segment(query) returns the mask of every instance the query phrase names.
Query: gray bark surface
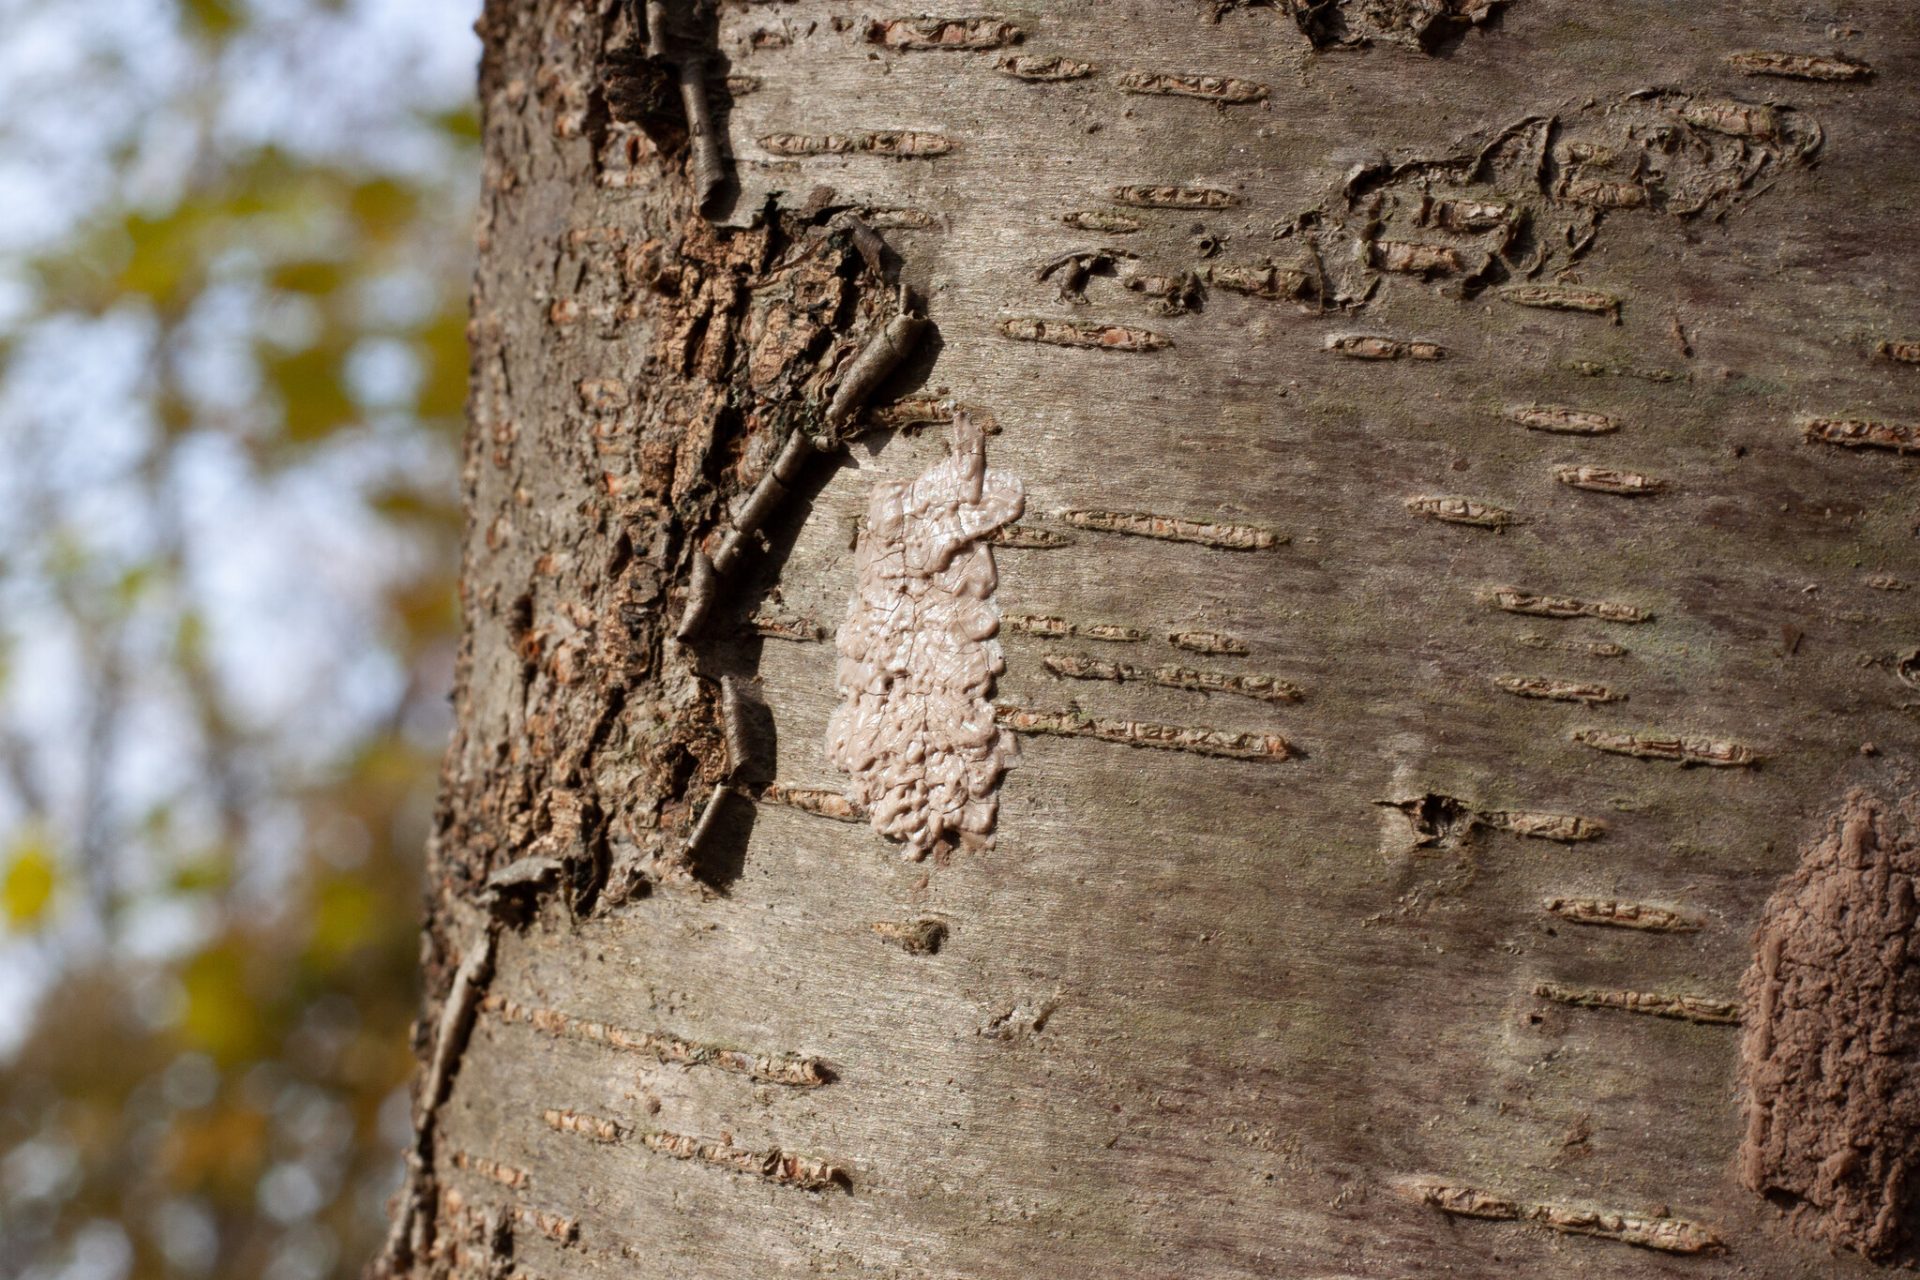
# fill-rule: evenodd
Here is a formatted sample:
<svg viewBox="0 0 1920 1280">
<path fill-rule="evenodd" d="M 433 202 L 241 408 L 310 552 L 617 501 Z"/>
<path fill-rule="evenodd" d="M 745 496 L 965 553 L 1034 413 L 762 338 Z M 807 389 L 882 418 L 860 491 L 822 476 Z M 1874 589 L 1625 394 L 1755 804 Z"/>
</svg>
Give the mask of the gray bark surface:
<svg viewBox="0 0 1920 1280">
<path fill-rule="evenodd" d="M 963 28 L 815 0 L 667 11 L 663 59 L 625 4 L 492 2 L 482 22 L 488 177 L 474 305 L 465 650 L 431 873 L 419 1141 L 385 1268 L 400 1275 L 1032 1277 L 1863 1276 L 1904 1255 L 1906 1153 L 1862 1151 L 1877 1185 L 1845 1193 L 1846 1221 L 1742 1161 L 1744 1081 L 1741 990 L 1768 902 L 1861 788 L 1893 814 L 1910 804 L 1918 695 L 1914 392 L 1920 16 L 1909 4 L 1347 3 L 1324 7 L 1084 0 L 957 13 Z M 992 694 L 1022 753 L 1001 787 L 996 841 L 917 861 L 831 804 L 847 785 L 824 750 L 861 521 L 875 484 L 923 474 L 946 450 L 925 402 L 949 397 L 993 422 L 986 459 L 1025 484 L 1026 514 L 995 548 L 1006 667 Z M 714 558 L 795 428 L 832 437 L 685 628 L 698 554 Z M 833 392 L 897 310 L 901 283 L 933 331 L 873 392 L 856 431 L 827 424 Z M 1886 918 L 1878 961 L 1835 963 L 1833 981 L 1910 984 L 1911 866 L 1847 889 Z M 701 66 L 727 179 L 702 212 L 673 80 Z M 1913 1029 L 1890 1015 L 1875 1051 L 1888 1106 L 1913 1107 Z M 1864 1124 L 1861 1143 L 1906 1142 L 1913 1129 Z M 846 213 L 885 241 L 870 263 Z"/>
</svg>

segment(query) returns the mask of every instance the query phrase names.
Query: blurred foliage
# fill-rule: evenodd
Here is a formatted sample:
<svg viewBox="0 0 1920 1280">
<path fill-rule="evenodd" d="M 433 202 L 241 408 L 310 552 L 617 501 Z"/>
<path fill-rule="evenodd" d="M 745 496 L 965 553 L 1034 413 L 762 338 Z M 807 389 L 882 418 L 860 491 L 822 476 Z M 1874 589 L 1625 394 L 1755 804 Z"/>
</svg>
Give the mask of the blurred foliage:
<svg viewBox="0 0 1920 1280">
<path fill-rule="evenodd" d="M 58 868 L 48 844 L 39 832 L 27 829 L 17 832 L 8 853 L 4 875 L 0 877 L 0 901 L 3 905 L 7 923 L 15 930 L 34 929 L 46 915 L 52 902 L 57 882 Z"/>
<path fill-rule="evenodd" d="M 380 42 L 411 0 L 115 0 L 130 30 L 120 54 L 98 44 L 52 111 L 101 119 L 88 90 L 152 65 L 174 66 L 124 127 L 62 144 L 100 148 L 113 179 L 0 266 L 0 435 L 9 446 L 0 529 L 0 1000 L 18 1016 L 0 1046 L 0 1277 L 254 1277 L 289 1280 L 358 1275 L 380 1240 L 407 1122 L 421 861 L 446 718 L 456 619 L 457 449 L 466 379 L 465 294 L 478 130 L 460 99 L 431 101 L 395 75 L 389 104 L 348 88 L 346 141 L 255 128 L 232 100 L 318 49 L 314 28 Z M 86 27 L 85 6 L 22 0 L 9 18 L 43 18 L 37 34 Z M 31 140 L 0 102 L 0 183 Z M 444 39 L 464 55 L 472 37 L 455 22 Z"/>
</svg>

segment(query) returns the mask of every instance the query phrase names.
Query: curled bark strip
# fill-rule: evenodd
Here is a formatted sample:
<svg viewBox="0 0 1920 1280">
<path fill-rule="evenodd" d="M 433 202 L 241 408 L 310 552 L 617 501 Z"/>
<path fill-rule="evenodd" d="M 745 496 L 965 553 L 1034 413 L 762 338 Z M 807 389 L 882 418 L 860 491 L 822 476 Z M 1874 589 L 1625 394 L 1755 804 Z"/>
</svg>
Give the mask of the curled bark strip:
<svg viewBox="0 0 1920 1280">
<path fill-rule="evenodd" d="M 610 73 L 610 105 L 618 116 L 660 114 L 670 81 L 679 95 L 685 127 L 695 208 L 704 211 L 726 180 L 726 166 L 706 84 L 704 50 L 676 47 L 668 35 L 672 9 L 667 0 L 646 0 L 641 8 L 645 19 L 644 54 L 632 49 L 616 51 Z"/>
<path fill-rule="evenodd" d="M 413 1143 L 406 1156 L 407 1178 L 381 1255 L 374 1265 L 375 1275 L 398 1275 L 430 1244 L 433 1222 L 429 1204 L 438 1113 L 467 1044 L 487 985 L 493 973 L 498 923 L 489 918 L 463 956 L 440 1008 L 430 1057 L 416 1098 Z"/>
<path fill-rule="evenodd" d="M 747 698 L 740 680 L 731 675 L 723 675 L 720 680 L 720 700 L 723 736 L 727 751 L 727 765 L 729 777 L 737 778 L 752 765 L 752 752 L 747 725 L 748 711 Z"/>
<path fill-rule="evenodd" d="M 644 7 L 646 22 L 647 49 L 650 56 L 657 58 L 665 57 L 667 51 L 666 38 L 666 29 L 668 21 L 668 5 L 666 0 L 646 0 Z"/>
<path fill-rule="evenodd" d="M 816 452 L 813 442 L 801 429 L 795 428 L 789 435 L 773 465 L 763 475 L 734 522 L 734 527 L 712 559 L 713 570 L 721 579 L 729 576 L 752 538 L 765 528 L 789 497 L 806 464 Z"/>
<path fill-rule="evenodd" d="M 790 432 L 779 455 L 757 483 L 719 548 L 710 558 L 701 548 L 693 552 L 686 601 L 674 635 L 683 643 L 693 640 L 701 631 L 725 583 L 755 539 L 783 507 L 816 448 L 811 438 L 798 426 Z"/>
<path fill-rule="evenodd" d="M 689 583 L 681 617 L 675 632 L 676 638 L 684 642 L 693 638 L 702 628 L 709 614 L 719 590 L 720 577 L 713 561 L 705 552 L 696 549 L 693 554 Z"/>
<path fill-rule="evenodd" d="M 886 265 L 886 244 L 865 218 L 852 211 L 845 211 L 835 217 L 830 225 L 847 233 L 852 240 L 869 271 L 876 277 L 883 277 L 887 274 Z"/>
<path fill-rule="evenodd" d="M 725 160 L 721 152 L 717 125 L 713 118 L 700 61 L 690 56 L 683 59 L 678 69 L 678 81 L 688 125 L 688 137 L 692 167 L 691 176 L 697 207 L 705 209 L 724 184 L 726 172 Z"/>
<path fill-rule="evenodd" d="M 874 390 L 911 354 L 928 327 L 927 319 L 906 313 L 907 300 L 903 291 L 901 310 L 854 360 L 826 409 L 826 421 L 833 427 L 844 427 L 871 396 Z"/>
<path fill-rule="evenodd" d="M 699 864 L 699 856 L 718 826 L 720 816 L 733 798 L 739 794 L 731 785 L 722 784 L 714 787 L 703 810 L 688 837 L 683 852 L 683 862 L 690 866 Z"/>
</svg>

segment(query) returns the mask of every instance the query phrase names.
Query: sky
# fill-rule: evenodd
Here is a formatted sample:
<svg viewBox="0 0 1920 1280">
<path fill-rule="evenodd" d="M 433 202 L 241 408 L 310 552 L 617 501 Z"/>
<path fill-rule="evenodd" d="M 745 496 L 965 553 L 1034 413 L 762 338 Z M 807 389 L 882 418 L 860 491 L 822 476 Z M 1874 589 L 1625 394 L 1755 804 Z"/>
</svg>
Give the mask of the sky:
<svg viewBox="0 0 1920 1280">
<path fill-rule="evenodd" d="M 314 1280 L 357 1275 L 381 1234 L 406 1132 L 421 856 L 430 819 L 435 765 L 450 728 L 465 296 L 479 168 L 473 110 L 479 0 L 0 0 L 0 554 L 0 1280 L 132 1280 L 175 1275 Z"/>
<path fill-rule="evenodd" d="M 179 6 L 159 0 L 0 0 L 0 266 L 0 444 L 0 622 L 6 670 L 0 713 L 38 798 L 0 782 L 0 829 L 53 825 L 63 847 L 83 825 L 106 828 L 126 888 L 167 873 L 125 830 L 162 803 L 180 830 L 214 823 L 195 714 L 165 654 L 187 603 L 207 638 L 218 700 L 263 778 L 323 770 L 395 705 L 412 674 L 379 635 L 383 590 L 419 569 L 423 546 L 374 510 L 374 497 L 400 482 L 451 493 L 455 462 L 444 433 L 422 433 L 412 402 L 423 371 L 404 334 L 441 303 L 445 276 L 462 270 L 474 159 L 435 117 L 467 106 L 475 77 L 477 0 L 235 0 Z M 163 336 L 153 308 L 128 299 L 91 310 L 63 306 L 39 278 L 46 259 L 105 273 L 119 247 L 98 229 L 128 215 L 166 216 L 223 164 L 272 151 L 290 167 L 319 166 L 416 185 L 444 203 L 444 244 L 355 284 L 350 308 L 368 332 L 350 342 L 343 368 L 358 420 L 287 463 L 261 463 L 272 430 L 259 349 L 300 350 L 321 328 L 316 302 L 263 284 L 262 256 L 339 238 L 340 229 L 289 218 L 276 232 L 208 253 L 208 281 Z M 38 993 L 62 961 L 104 946 L 149 959 L 188 946 L 205 924 L 195 904 L 160 900 L 130 908 L 112 931 L 74 912 L 36 937 L 0 939 L 0 1055 L 25 1035 Z M 125 625 L 109 743 L 88 737 L 100 691 L 90 612 L 63 600 L 53 561 L 90 580 L 134 573 L 170 538 L 182 549 L 175 604 Z M 269 898 L 300 835 L 298 814 L 275 811 L 274 781 L 255 782 L 245 875 Z M 153 362 L 166 358 L 196 421 L 165 443 L 153 398 Z M 444 719 L 418 726 L 428 742 L 445 731 Z M 88 750 L 105 750 L 108 766 L 87 769 Z"/>
</svg>

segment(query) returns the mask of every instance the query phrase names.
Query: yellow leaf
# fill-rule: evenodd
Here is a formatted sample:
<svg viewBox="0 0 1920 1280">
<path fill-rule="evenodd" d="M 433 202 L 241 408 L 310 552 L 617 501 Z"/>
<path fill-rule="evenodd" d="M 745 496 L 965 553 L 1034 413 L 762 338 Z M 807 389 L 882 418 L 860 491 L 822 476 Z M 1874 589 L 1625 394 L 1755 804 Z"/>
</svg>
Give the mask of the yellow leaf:
<svg viewBox="0 0 1920 1280">
<path fill-rule="evenodd" d="M 313 903 L 311 945 L 316 958 L 324 963 L 338 961 L 369 942 L 380 920 L 379 903 L 369 886 L 345 876 L 327 878 L 319 887 Z"/>
<path fill-rule="evenodd" d="M 329 294 L 339 289 L 344 277 L 341 267 L 336 263 L 318 259 L 306 259 L 281 263 L 270 270 L 268 280 L 272 286 L 285 291 L 313 295 Z"/>
<path fill-rule="evenodd" d="M 16 929 L 29 930 L 39 926 L 50 907 L 58 886 L 59 870 L 52 851 L 42 835 L 36 832 L 17 837 L 9 853 L 7 869 L 0 879 L 0 904 L 10 925 Z"/>
<path fill-rule="evenodd" d="M 357 412 L 342 379 L 341 353 L 333 343 L 324 343 L 297 352 L 263 358 L 264 371 L 278 392 L 284 408 L 285 439 L 295 444 L 310 444 L 355 421 Z"/>
<path fill-rule="evenodd" d="M 456 431 L 461 422 L 468 390 L 469 356 L 465 311 L 458 308 L 449 308 L 420 334 L 420 352 L 427 374 L 422 386 L 417 407 L 422 417 L 448 419 Z"/>
<path fill-rule="evenodd" d="M 470 105 L 463 105 L 456 109 L 434 114 L 429 118 L 447 134 L 462 141 L 477 142 L 481 139 L 480 125 L 477 111 Z"/>
<path fill-rule="evenodd" d="M 376 242 L 389 242 L 396 238 L 418 214 L 419 198 L 414 190 L 395 180 L 380 178 L 358 183 L 350 192 L 348 198 L 349 210 L 367 235 Z"/>
<path fill-rule="evenodd" d="M 124 254 L 116 285 L 121 293 L 145 296 L 163 308 L 178 308 L 200 285 L 204 271 L 207 247 L 208 210 L 197 202 L 189 202 L 157 218 L 138 214 L 128 217 L 124 225 Z"/>
<path fill-rule="evenodd" d="M 235 942 L 220 943 L 191 957 L 179 972 L 187 1002 L 178 1028 L 183 1039 L 189 1046 L 202 1050 L 221 1063 L 232 1063 L 256 1056 L 264 1049 L 266 1032 L 263 1020 L 265 1010 L 261 1008 L 250 983 L 250 958 Z"/>
<path fill-rule="evenodd" d="M 196 611 L 185 611 L 179 618 L 174 637 L 174 658 L 182 664 L 190 667 L 197 666 L 205 661 L 207 634 L 207 627 L 204 617 Z"/>
<path fill-rule="evenodd" d="M 229 33 L 239 25 L 239 16 L 231 0 L 188 0 L 184 7 L 187 15 L 196 27 L 207 34 L 218 37 Z"/>
</svg>

